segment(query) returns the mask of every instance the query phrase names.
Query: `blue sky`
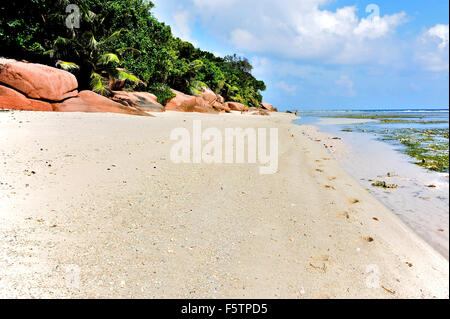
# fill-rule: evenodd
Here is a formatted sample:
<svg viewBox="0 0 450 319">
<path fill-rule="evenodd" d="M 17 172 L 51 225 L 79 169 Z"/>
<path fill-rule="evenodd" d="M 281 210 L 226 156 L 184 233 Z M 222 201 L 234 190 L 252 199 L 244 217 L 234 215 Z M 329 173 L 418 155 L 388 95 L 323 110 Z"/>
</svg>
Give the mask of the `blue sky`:
<svg viewBox="0 0 450 319">
<path fill-rule="evenodd" d="M 239 0 L 154 0 L 156 17 L 170 25 L 175 35 L 201 48 L 222 56 L 235 53 L 248 58 L 254 66 L 253 74 L 266 82 L 267 90 L 263 93 L 264 99 L 283 110 L 296 108 L 309 109 L 343 109 L 412 108 L 449 108 L 449 2 L 442 0 L 388 0 Z"/>
</svg>

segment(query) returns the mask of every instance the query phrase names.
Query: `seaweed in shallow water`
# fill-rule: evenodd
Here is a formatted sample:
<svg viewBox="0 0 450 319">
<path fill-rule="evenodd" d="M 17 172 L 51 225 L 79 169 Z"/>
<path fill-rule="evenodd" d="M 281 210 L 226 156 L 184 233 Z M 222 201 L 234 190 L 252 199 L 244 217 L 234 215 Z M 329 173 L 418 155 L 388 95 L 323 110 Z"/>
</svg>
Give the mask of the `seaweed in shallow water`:
<svg viewBox="0 0 450 319">
<path fill-rule="evenodd" d="M 396 129 L 379 131 L 375 130 L 365 131 L 372 133 L 378 133 L 382 135 L 381 140 L 398 142 L 405 147 L 403 151 L 406 155 L 410 156 L 417 160 L 415 163 L 420 166 L 433 171 L 444 172 L 449 172 L 449 129 L 410 129 Z"/>
</svg>

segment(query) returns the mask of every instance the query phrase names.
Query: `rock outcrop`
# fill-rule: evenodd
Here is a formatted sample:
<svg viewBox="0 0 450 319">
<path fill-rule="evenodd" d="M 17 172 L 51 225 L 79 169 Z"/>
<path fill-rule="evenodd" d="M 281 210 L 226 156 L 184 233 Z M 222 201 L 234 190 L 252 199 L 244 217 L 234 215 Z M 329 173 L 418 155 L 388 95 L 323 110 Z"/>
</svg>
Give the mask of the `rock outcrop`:
<svg viewBox="0 0 450 319">
<path fill-rule="evenodd" d="M 189 112 L 210 113 L 214 113 L 225 112 L 230 114 L 231 110 L 225 102 L 223 97 L 214 93 L 213 91 L 206 87 L 203 87 L 198 95 L 188 95 L 178 91 L 172 89 L 172 92 L 176 95 L 173 99 L 169 100 L 165 107 L 166 110 L 170 111 Z"/>
<path fill-rule="evenodd" d="M 9 109 L 31 111 L 53 111 L 53 107 L 50 103 L 38 100 L 30 99 L 21 93 L 11 88 L 0 85 L 0 109 Z"/>
<path fill-rule="evenodd" d="M 213 108 L 220 112 L 224 112 L 229 113 L 231 112 L 231 110 L 225 102 L 224 98 L 220 95 L 216 94 L 216 100 L 213 105 Z"/>
<path fill-rule="evenodd" d="M 274 109 L 273 105 L 266 102 L 262 102 L 261 104 L 261 108 L 266 110 L 270 112 L 274 111 Z"/>
<path fill-rule="evenodd" d="M 49 111 L 72 112 L 105 112 L 147 116 L 151 116 L 138 107 L 123 105 L 90 91 L 83 91 L 78 94 L 78 84 L 75 76 L 68 72 L 40 64 L 35 64 L 0 58 L 0 109 L 9 109 L 31 111 Z"/>
<path fill-rule="evenodd" d="M 208 88 L 202 88 L 201 92 L 202 92 L 201 96 L 212 108 L 219 112 L 223 112 L 230 113 L 231 111 L 229 107 L 225 104 L 225 101 L 223 97 L 219 95 L 214 93 L 213 91 Z"/>
<path fill-rule="evenodd" d="M 189 112 L 210 113 L 217 113 L 217 111 L 213 109 L 212 105 L 201 96 L 191 96 L 175 90 L 171 90 L 176 96 L 170 100 L 168 102 L 164 108 L 168 111 Z"/>
<path fill-rule="evenodd" d="M 74 75 L 68 72 L 45 65 L 21 62 L 13 60 L 0 58 L 0 83 L 4 85 L 15 89 L 29 98 L 50 101 L 54 101 L 58 102 L 77 95 L 78 84 Z"/>
<path fill-rule="evenodd" d="M 270 116 L 270 113 L 266 110 L 261 109 L 255 112 L 252 112 L 251 115 L 269 116 Z"/>
<path fill-rule="evenodd" d="M 225 103 L 221 103 L 217 101 L 213 104 L 213 108 L 219 112 L 223 112 L 230 113 L 231 111 L 231 110 Z"/>
<path fill-rule="evenodd" d="M 165 110 L 164 106 L 157 102 L 157 97 L 151 93 L 145 92 L 139 92 L 117 91 L 113 91 L 113 95 L 112 100 L 121 104 L 132 107 L 137 107 L 147 112 L 164 112 Z"/>
<path fill-rule="evenodd" d="M 243 104 L 235 102 L 225 102 L 226 105 L 230 110 L 244 112 L 248 111 L 248 107 Z"/>
<path fill-rule="evenodd" d="M 206 87 L 202 87 L 198 95 L 188 95 L 172 89 L 175 97 L 168 101 L 165 107 L 158 103 L 156 95 L 146 92 L 112 91 L 113 96 L 109 99 L 90 91 L 78 92 L 78 84 L 74 75 L 66 71 L 43 65 L 24 62 L 8 59 L 0 58 L 0 109 L 10 109 L 32 111 L 86 112 L 105 112 L 149 116 L 148 112 L 160 112 L 169 111 L 209 113 L 216 114 L 222 112 L 230 113 L 232 111 L 248 112 L 249 108 L 243 104 L 235 102 L 225 102 L 224 98 Z M 120 90 L 124 87 L 125 81 L 112 80 L 109 85 L 114 89 Z M 273 105 L 263 102 L 258 110 L 274 111 Z"/>
<path fill-rule="evenodd" d="M 217 95 L 217 102 L 221 103 L 222 104 L 226 103 L 225 102 L 225 100 L 221 95 L 217 94 L 216 97 Z"/>
<path fill-rule="evenodd" d="M 152 116 L 139 108 L 127 106 L 121 104 L 113 101 L 92 91 L 81 91 L 76 97 L 68 99 L 63 102 L 54 105 L 54 111 L 63 112 L 78 112 L 101 113 L 114 113 L 134 115 L 147 116 Z"/>
<path fill-rule="evenodd" d="M 204 87 L 201 90 L 201 96 L 208 104 L 212 106 L 217 100 L 217 96 L 211 89 Z"/>
</svg>

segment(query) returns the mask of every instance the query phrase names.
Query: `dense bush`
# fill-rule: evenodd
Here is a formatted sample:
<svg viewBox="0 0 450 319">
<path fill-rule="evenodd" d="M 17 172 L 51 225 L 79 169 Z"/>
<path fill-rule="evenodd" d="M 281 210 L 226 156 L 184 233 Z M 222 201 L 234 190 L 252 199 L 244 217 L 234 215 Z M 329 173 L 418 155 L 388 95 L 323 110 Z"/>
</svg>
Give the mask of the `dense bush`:
<svg viewBox="0 0 450 319">
<path fill-rule="evenodd" d="M 149 87 L 149 91 L 157 96 L 157 99 L 160 104 L 165 105 L 168 101 L 174 97 L 175 97 L 175 94 L 173 93 L 168 85 L 162 83 L 158 83 Z"/>
<path fill-rule="evenodd" d="M 0 56 L 22 59 L 61 67 L 75 73 L 82 89 L 90 87 L 104 94 L 108 94 L 108 85 L 114 82 L 114 78 L 126 81 L 126 85 L 153 92 L 163 104 L 173 96 L 170 87 L 188 94 L 198 94 L 202 86 L 207 86 L 227 100 L 240 102 L 250 106 L 258 106 L 262 100 L 261 91 L 265 91 L 265 84 L 251 75 L 252 67 L 247 59 L 234 56 L 222 58 L 196 48 L 192 44 L 173 37 L 170 27 L 158 21 L 151 13 L 153 6 L 151 2 L 143 0 L 21 0 L 17 1 L 6 1 L 0 5 Z M 65 22 L 68 15 L 65 8 L 70 4 L 75 4 L 80 8 L 81 18 L 80 28 L 67 28 Z"/>
</svg>

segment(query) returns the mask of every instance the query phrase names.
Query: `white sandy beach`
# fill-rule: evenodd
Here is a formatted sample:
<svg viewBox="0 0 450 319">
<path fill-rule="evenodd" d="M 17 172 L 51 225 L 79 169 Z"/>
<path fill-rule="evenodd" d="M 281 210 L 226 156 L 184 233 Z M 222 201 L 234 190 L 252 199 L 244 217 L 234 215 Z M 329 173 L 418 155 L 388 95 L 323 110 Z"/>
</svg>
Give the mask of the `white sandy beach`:
<svg viewBox="0 0 450 319">
<path fill-rule="evenodd" d="M 329 153 L 343 141 L 328 139 L 313 127 L 293 125 L 293 115 L 273 113 L 268 117 L 234 114 L 212 115 L 168 112 L 156 114 L 155 118 L 107 114 L 20 112 L 0 112 L 0 297 L 163 298 L 449 298 L 449 262 L 428 245 L 346 173 Z M 173 142 L 168 139 L 172 128 L 185 127 L 191 130 L 193 119 L 201 119 L 204 127 L 231 128 L 279 128 L 279 172 L 273 175 L 260 175 L 256 164 L 173 164 L 168 156 Z"/>
</svg>

